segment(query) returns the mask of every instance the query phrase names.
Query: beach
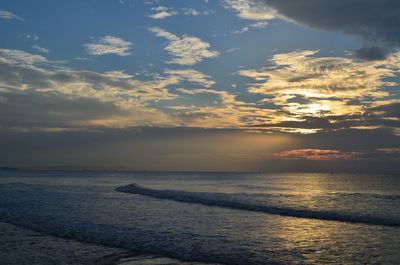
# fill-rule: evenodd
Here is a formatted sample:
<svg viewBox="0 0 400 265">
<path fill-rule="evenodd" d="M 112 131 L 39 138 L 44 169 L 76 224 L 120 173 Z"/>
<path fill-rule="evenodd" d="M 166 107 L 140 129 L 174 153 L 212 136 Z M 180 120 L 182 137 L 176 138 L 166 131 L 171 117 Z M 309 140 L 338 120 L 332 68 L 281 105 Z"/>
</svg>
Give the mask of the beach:
<svg viewBox="0 0 400 265">
<path fill-rule="evenodd" d="M 1 237 L 0 251 L 1 263 L 9 265 L 38 264 L 48 265 L 53 264 L 67 265 L 78 264 L 112 264 L 121 258 L 129 255 L 129 251 L 121 249 L 108 247 L 85 243 L 74 240 L 69 240 L 40 233 L 24 228 L 1 222 L 0 223 L 0 239 Z"/>
<path fill-rule="evenodd" d="M 400 260 L 400 192 L 400 180 L 397 175 L 330 174 L 320 173 L 289 173 L 269 174 L 265 173 L 165 172 L 99 172 L 77 171 L 24 171 L 4 172 L 0 173 L 0 255 L 4 264 L 111 264 L 137 265 L 178 264 L 230 264 L 234 265 L 251 264 L 269 265 L 276 264 L 398 264 Z"/>
<path fill-rule="evenodd" d="M 0 240 L 1 238 L 0 250 L 1 264 L 12 265 L 50 265 L 54 264 L 61 265 L 75 265 L 79 264 L 86 265 L 159 265 L 163 264 L 196 265 L 204 264 L 197 262 L 185 262 L 174 259 L 152 255 L 136 255 L 129 250 L 109 247 L 81 242 L 76 240 L 61 238 L 37 232 L 21 227 L 16 226 L 6 223 L 0 222 Z"/>
</svg>

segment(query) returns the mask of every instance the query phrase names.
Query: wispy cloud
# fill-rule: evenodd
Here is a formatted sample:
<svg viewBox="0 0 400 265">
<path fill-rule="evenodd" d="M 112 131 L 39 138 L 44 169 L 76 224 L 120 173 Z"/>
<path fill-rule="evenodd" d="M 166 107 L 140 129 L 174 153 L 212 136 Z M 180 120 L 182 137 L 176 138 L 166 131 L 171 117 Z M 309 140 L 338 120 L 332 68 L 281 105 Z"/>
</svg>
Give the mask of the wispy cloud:
<svg viewBox="0 0 400 265">
<path fill-rule="evenodd" d="M 248 31 L 252 28 L 258 29 L 262 29 L 267 27 L 269 23 L 264 21 L 261 21 L 254 23 L 244 27 L 239 30 L 238 30 L 233 33 L 240 34 L 244 33 Z"/>
<path fill-rule="evenodd" d="M 157 7 L 152 7 L 151 10 L 156 13 L 154 13 L 147 16 L 151 17 L 149 18 L 158 19 L 164 19 L 168 17 L 173 16 L 178 14 L 179 13 L 171 8 L 163 6 L 159 6 Z"/>
<path fill-rule="evenodd" d="M 42 47 L 38 45 L 33 45 L 32 48 L 39 52 L 44 53 L 49 53 L 50 51 L 49 49 Z"/>
<path fill-rule="evenodd" d="M 131 55 L 130 49 L 133 44 L 133 43 L 124 40 L 120 38 L 108 35 L 97 39 L 92 43 L 84 45 L 88 54 L 92 55 L 96 55 L 115 54 L 121 56 L 126 56 Z"/>
<path fill-rule="evenodd" d="M 27 65 L 31 65 L 39 63 L 48 63 L 49 61 L 44 57 L 40 55 L 32 54 L 19 50 L 4 49 L 0 49 L 0 59 L 6 60 L 10 63 L 14 64 Z"/>
<path fill-rule="evenodd" d="M 35 33 L 31 34 L 28 34 L 24 35 L 25 38 L 31 40 L 36 41 L 40 39 L 40 37 Z"/>
<path fill-rule="evenodd" d="M 0 10 L 0 18 L 3 19 L 11 20 L 14 19 L 20 20 L 24 20 L 23 18 L 11 12 L 3 10 Z"/>
<path fill-rule="evenodd" d="M 267 27 L 269 23 L 264 21 L 260 21 L 255 23 L 254 23 L 250 25 L 250 27 L 257 28 L 263 28 Z"/>
<path fill-rule="evenodd" d="M 168 17 L 173 16 L 179 13 L 176 12 L 174 11 L 163 11 L 149 15 L 150 18 L 157 19 L 164 19 Z"/>
<path fill-rule="evenodd" d="M 194 82 L 200 84 L 205 87 L 209 87 L 216 83 L 210 79 L 211 77 L 200 72 L 192 69 L 176 70 L 167 69 L 166 71 L 165 69 L 165 73 L 171 75 L 176 75 L 181 77 L 185 79 L 190 82 Z"/>
<path fill-rule="evenodd" d="M 156 7 L 152 7 L 151 9 L 153 13 L 147 16 L 154 19 L 163 19 L 180 14 L 187 16 L 197 16 L 203 14 L 203 15 L 207 15 L 209 13 L 205 12 L 200 12 L 195 9 L 191 8 L 176 8 L 163 6 L 160 6 Z"/>
<path fill-rule="evenodd" d="M 204 12 L 202 13 L 196 10 L 197 9 L 189 8 L 184 8 L 180 9 L 183 14 L 187 16 L 197 16 L 201 14 L 206 15 L 208 15 L 208 12 Z"/>
<path fill-rule="evenodd" d="M 175 57 L 170 61 L 166 63 L 171 63 L 185 65 L 192 65 L 202 61 L 205 58 L 212 58 L 216 57 L 220 54 L 216 51 L 209 50 L 210 44 L 203 41 L 199 38 L 187 35 L 180 37 L 166 31 L 161 28 L 157 27 L 152 27 L 148 30 L 152 32 L 157 36 L 166 38 L 169 42 L 168 45 L 163 48 Z"/>
</svg>

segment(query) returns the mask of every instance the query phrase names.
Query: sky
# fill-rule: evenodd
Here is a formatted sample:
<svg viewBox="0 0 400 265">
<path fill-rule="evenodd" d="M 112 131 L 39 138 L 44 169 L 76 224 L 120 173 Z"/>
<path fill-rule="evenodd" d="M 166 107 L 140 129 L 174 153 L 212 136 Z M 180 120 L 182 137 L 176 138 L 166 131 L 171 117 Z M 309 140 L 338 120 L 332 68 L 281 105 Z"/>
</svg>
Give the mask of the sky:
<svg viewBox="0 0 400 265">
<path fill-rule="evenodd" d="M 77 1 L 51 0 L 2 0 L 0 6 L 0 165 L 27 168 L 63 167 L 108 169 L 214 171 L 259 171 L 400 172 L 400 151 L 400 2 L 396 0 L 175 0 L 84 0 Z"/>
</svg>

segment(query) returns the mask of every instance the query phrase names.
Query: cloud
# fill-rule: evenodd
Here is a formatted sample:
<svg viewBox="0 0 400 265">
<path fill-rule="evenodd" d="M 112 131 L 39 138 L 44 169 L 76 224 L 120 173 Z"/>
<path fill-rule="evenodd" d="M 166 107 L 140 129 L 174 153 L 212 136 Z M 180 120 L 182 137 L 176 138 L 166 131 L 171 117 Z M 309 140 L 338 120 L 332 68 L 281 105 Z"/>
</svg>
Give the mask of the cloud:
<svg viewBox="0 0 400 265">
<path fill-rule="evenodd" d="M 29 66 L 10 65 L 5 63 L 0 63 L 0 86 L 1 108 L 4 115 L 1 123 L 3 127 L 27 129 L 44 128 L 81 128 L 86 128 L 92 126 L 119 127 L 153 125 L 161 126 L 174 124 L 174 121 L 161 112 L 147 105 L 147 102 L 153 100 L 172 99 L 176 97 L 168 92 L 165 86 L 179 82 L 178 78 L 172 77 L 151 81 L 142 81 L 127 79 L 123 76 L 107 73 L 103 74 L 89 71 L 58 70 L 52 71 Z"/>
<path fill-rule="evenodd" d="M 4 148 L 0 148 L 0 159 L 4 165 L 16 165 L 24 167 L 35 166 L 78 165 L 93 167 L 101 165 L 105 169 L 115 168 L 119 166 L 125 166 L 129 169 L 146 170 L 244 170 L 243 164 L 226 156 L 226 152 L 250 151 L 254 149 L 268 149 L 273 148 L 280 144 L 287 142 L 287 137 L 249 134 L 230 130 L 221 130 L 194 128 L 174 128 L 141 127 L 120 129 L 112 128 L 94 128 L 90 130 L 79 130 L 21 132 L 0 130 L 0 145 Z M 260 147 L 260 142 L 266 143 Z"/>
<path fill-rule="evenodd" d="M 392 52 L 392 48 L 400 48 L 400 30 L 398 26 L 400 23 L 400 3 L 396 0 L 386 0 L 382 1 L 370 0 L 363 1 L 355 0 L 350 0 L 345 2 L 333 0 L 304 0 L 292 1 L 270 0 L 224 0 L 225 7 L 235 11 L 239 17 L 244 19 L 269 20 L 277 18 L 281 19 L 304 26 L 319 30 L 328 31 L 335 31 L 355 36 L 362 39 L 364 43 L 364 47 L 355 52 L 355 57 L 359 59 L 370 60 L 382 60 L 387 55 Z"/>
<path fill-rule="evenodd" d="M 181 77 L 185 79 L 190 82 L 194 82 L 200 84 L 205 87 L 210 87 L 216 83 L 210 79 L 211 77 L 200 72 L 192 69 L 178 70 L 167 69 L 164 72 L 169 75 L 176 75 Z"/>
<path fill-rule="evenodd" d="M 263 68 L 259 70 L 240 70 L 240 74 L 254 79 L 259 82 L 250 88 L 250 92 L 255 93 L 267 94 L 278 93 L 284 96 L 290 97 L 299 95 L 310 98 L 338 98 L 343 99 L 364 98 L 368 96 L 383 97 L 388 94 L 380 89 L 385 86 L 395 86 L 396 83 L 382 80 L 386 77 L 395 76 L 397 69 L 390 61 L 378 62 L 358 62 L 352 59 L 339 57 L 312 57 L 318 51 L 296 51 L 290 53 L 274 55 L 271 60 L 275 67 L 267 68 Z M 283 98 L 285 102 L 288 98 Z"/>
<path fill-rule="evenodd" d="M 3 100 L 0 104 L 0 112 L 4 114 L 0 118 L 1 128 L 8 128 L 25 131 L 40 130 L 48 131 L 55 130 L 80 130 L 84 128 L 97 127 L 107 127 L 122 128 L 130 126 L 156 125 L 160 126 L 170 120 L 165 114 L 154 109 L 132 106 L 128 108 L 111 100 L 106 100 L 90 97 L 72 97 L 54 93 L 45 93 L 26 91 L 18 91 L 16 92 L 8 92 L 0 94 Z"/>
<path fill-rule="evenodd" d="M 289 160 L 293 159 L 298 160 L 296 159 L 317 160 L 321 160 L 344 159 L 350 159 L 354 157 L 357 153 L 353 152 L 342 152 L 338 150 L 332 150 L 310 149 L 298 149 L 300 150 L 295 150 L 285 151 L 278 153 L 274 153 L 270 155 L 268 155 L 269 158 L 276 159 L 289 159 Z"/>
<path fill-rule="evenodd" d="M 149 15 L 150 18 L 157 19 L 164 19 L 171 16 L 177 15 L 178 13 L 174 11 L 163 11 L 153 14 Z"/>
<path fill-rule="evenodd" d="M 3 10 L 0 10 L 0 18 L 3 19 L 12 20 L 10 19 L 24 20 L 23 18 L 11 12 Z"/>
<path fill-rule="evenodd" d="M 157 12 L 150 15 L 149 16 L 150 18 L 157 19 L 164 19 L 171 16 L 177 15 L 179 13 L 176 11 L 172 9 L 174 8 L 171 8 L 163 6 L 159 6 L 157 7 L 152 7 L 151 10 Z"/>
<path fill-rule="evenodd" d="M 173 60 L 166 62 L 169 63 L 185 65 L 193 65 L 200 62 L 205 58 L 215 58 L 220 54 L 216 51 L 209 50 L 210 44 L 201 40 L 199 38 L 187 35 L 183 35 L 182 37 L 179 37 L 162 29 L 158 27 L 153 27 L 148 30 L 154 33 L 158 37 L 163 37 L 167 39 L 169 43 L 163 48 L 170 54 L 174 56 Z"/>
<path fill-rule="evenodd" d="M 398 60 L 398 55 L 394 54 L 386 60 L 362 62 L 353 59 L 337 57 L 313 57 L 318 51 L 296 51 L 291 53 L 274 55 L 270 61 L 274 66 L 255 70 L 241 70 L 238 74 L 254 79 L 255 83 L 249 85 L 248 92 L 266 96 L 259 102 L 272 104 L 271 107 L 277 109 L 275 116 L 277 122 L 265 124 L 266 127 L 279 127 L 283 130 L 294 129 L 330 129 L 351 126 L 358 122 L 365 126 L 367 121 L 371 122 L 371 117 L 365 116 L 379 99 L 385 99 L 391 95 L 385 88 L 398 85 L 396 83 L 385 80 L 385 78 L 395 76 L 399 68 L 394 62 Z M 353 120 L 347 124 L 343 120 Z"/>
<path fill-rule="evenodd" d="M 350 132 L 336 131 L 329 134 L 323 133 L 312 135 L 291 135 L 254 133 L 227 129 L 210 129 L 179 127 L 161 127 L 148 126 L 131 128 L 104 128 L 94 127 L 83 130 L 76 129 L 64 130 L 49 130 L 21 131 L 0 129 L 0 159 L 4 165 L 13 165 L 23 167 L 36 166 L 78 165 L 95 167 L 100 165 L 105 169 L 115 168 L 125 165 L 128 169 L 145 170 L 189 170 L 262 171 L 271 172 L 275 171 L 294 172 L 304 171 L 323 172 L 359 172 L 398 173 L 399 155 L 394 152 L 376 151 L 376 149 L 393 149 L 398 139 L 381 131 L 368 133 L 356 131 Z M 272 154 L 278 154 L 283 152 L 302 149 L 331 150 L 346 154 L 358 153 L 351 158 L 324 160 L 290 159 L 278 159 L 268 158 Z"/>
<path fill-rule="evenodd" d="M 376 106 L 369 109 L 369 114 L 372 115 L 378 115 L 386 117 L 388 119 L 394 120 L 396 119 L 400 119 L 400 100 L 395 100 L 393 101 L 389 101 L 388 104 L 380 103 Z"/>
<path fill-rule="evenodd" d="M 239 30 L 238 30 L 233 33 L 240 34 L 241 34 L 245 32 L 249 31 L 250 28 L 261 29 L 265 28 L 267 27 L 269 23 L 264 21 L 261 21 L 254 23 L 244 27 Z"/>
<path fill-rule="evenodd" d="M 386 153 L 389 154 L 400 154 L 400 148 L 380 148 L 375 151 Z"/>
<path fill-rule="evenodd" d="M 200 12 L 192 8 L 183 8 L 181 9 L 184 15 L 189 16 L 197 16 L 201 14 L 205 15 L 209 14 L 206 12 L 200 13 Z"/>
<path fill-rule="evenodd" d="M 144 126 L 148 125 L 201 127 L 206 128 L 228 128 L 262 132 L 313 133 L 342 130 L 374 131 L 382 129 L 391 130 L 394 134 L 400 123 L 398 101 L 390 98 L 390 93 L 384 89 L 397 84 L 384 78 L 397 74 L 399 60 L 392 56 L 383 61 L 362 62 L 352 59 L 336 57 L 315 57 L 316 51 L 300 51 L 284 54 L 277 54 L 271 58 L 272 67 L 243 70 L 239 73 L 254 80 L 247 85 L 248 93 L 257 95 L 258 100 L 246 102 L 240 99 L 243 92 L 235 90 L 236 94 L 220 89 L 212 89 L 215 83 L 210 76 L 193 69 L 165 69 L 161 74 L 151 74 L 129 73 L 115 70 L 102 73 L 98 72 L 60 68 L 48 61 L 45 57 L 16 50 L 0 50 L 0 93 L 41 93 L 45 95 L 61 95 L 67 99 L 76 100 L 82 98 L 113 104 L 122 111 L 118 118 L 93 119 L 86 123 L 93 125 L 95 119 L 98 126 Z M 139 109 L 147 112 L 141 120 L 129 116 Z M 152 113 L 158 113 L 155 117 L 165 117 L 153 119 Z M 6 96 L 0 100 L 7 101 Z"/>
<path fill-rule="evenodd" d="M 171 126 L 178 125 L 180 121 L 171 115 L 164 113 L 154 107 L 155 103 L 161 101 L 169 101 L 177 99 L 180 95 L 169 92 L 174 87 L 179 87 L 184 84 L 199 87 L 211 87 L 214 83 L 211 77 L 193 69 L 184 69 L 178 70 L 166 69 L 163 74 L 153 74 L 142 79 L 140 74 L 128 74 L 122 71 L 111 71 L 103 73 L 65 68 L 53 68 L 51 63 L 46 64 L 46 69 L 39 66 L 44 62 L 49 62 L 45 57 L 16 50 L 0 50 L 0 101 L 8 106 L 8 113 L 12 113 L 11 108 L 25 109 L 32 108 L 32 115 L 37 112 L 36 118 L 27 114 L 26 119 L 21 118 L 22 113 L 15 110 L 9 117 L 18 116 L 21 121 L 30 119 L 35 122 L 37 128 L 41 124 L 46 124 L 46 120 L 52 120 L 56 123 L 57 119 L 50 117 L 70 117 L 70 112 L 77 113 L 71 110 L 56 108 L 57 104 L 61 106 L 66 104 L 76 109 L 83 108 L 84 103 L 78 108 L 74 103 L 87 102 L 102 109 L 110 111 L 109 115 L 99 111 L 99 115 L 104 118 L 93 117 L 81 123 L 81 127 L 90 126 L 114 126 L 118 127 L 155 125 L 162 126 Z M 37 100 L 33 105 L 29 105 L 29 96 Z M 65 122 L 60 118 L 59 128 L 65 126 Z M 50 104 L 47 99 L 60 103 Z M 79 124 L 76 119 L 73 125 Z M 39 109 L 34 111 L 34 105 Z M 27 126 L 34 126 L 27 122 Z M 17 108 L 18 102 L 22 103 Z M 42 100 L 43 104 L 37 103 Z"/>
<path fill-rule="evenodd" d="M 156 13 L 154 13 L 147 16 L 154 19 L 163 19 L 180 14 L 182 14 L 186 16 L 197 16 L 201 14 L 205 15 L 209 13 L 205 12 L 202 13 L 192 8 L 175 8 L 163 6 L 159 6 L 155 7 L 152 7 L 151 10 Z"/>
<path fill-rule="evenodd" d="M 292 1 L 270 0 L 261 0 L 257 1 L 249 0 L 242 0 L 248 4 L 255 2 L 259 4 L 264 4 L 265 8 L 269 8 L 276 12 L 276 16 L 298 24 L 320 30 L 331 31 L 336 31 L 360 37 L 362 38 L 367 46 L 357 53 L 358 58 L 369 60 L 383 59 L 383 56 L 377 56 L 377 54 L 390 52 L 390 47 L 400 47 L 400 29 L 398 26 L 400 23 L 400 3 L 396 0 L 386 0 L 382 1 L 370 0 L 363 1 L 355 0 L 349 0 L 344 2 L 333 0 L 302 0 Z M 370 46 L 371 42 L 380 46 L 381 52 L 377 51 L 378 46 Z"/>
<path fill-rule="evenodd" d="M 224 0 L 223 2 L 225 7 L 232 10 L 241 18 L 251 20 L 270 20 L 276 17 L 276 11 L 270 8 L 261 1 L 253 0 Z"/>
<path fill-rule="evenodd" d="M 355 57 L 357 58 L 371 61 L 376 60 L 382 60 L 386 58 L 387 54 L 387 53 L 380 48 L 375 46 L 371 47 L 364 47 L 355 51 Z"/>
<path fill-rule="evenodd" d="M 31 40 L 36 41 L 40 39 L 40 37 L 35 33 L 31 34 L 28 34 L 24 35 L 25 38 Z"/>
<path fill-rule="evenodd" d="M 165 11 L 171 9 L 169 7 L 163 6 L 159 6 L 155 7 L 152 7 L 151 10 L 156 11 Z"/>
<path fill-rule="evenodd" d="M 262 1 L 268 6 L 272 8 L 288 19 L 307 26 L 324 30 L 336 30 L 352 34 L 356 34 L 364 37 L 369 40 L 377 40 L 379 39 L 391 42 L 398 42 L 400 39 L 400 30 L 397 26 L 400 19 L 398 15 L 400 8 L 398 1 L 392 0 L 377 1 L 373 0 L 360 1 L 356 0 L 349 0 L 344 3 L 333 0 L 303 0 L 291 1 L 269 0 Z"/>
<path fill-rule="evenodd" d="M 257 119 L 257 117 L 270 117 L 273 112 L 269 110 L 263 110 L 258 108 L 253 104 L 243 102 L 237 99 L 235 95 L 224 90 L 206 89 L 202 88 L 192 89 L 179 88 L 175 90 L 187 95 L 190 95 L 193 102 L 193 105 L 175 107 L 171 108 L 175 111 L 172 115 L 181 121 L 182 126 L 209 128 L 226 128 L 245 129 Z M 207 103 L 199 104 L 196 101 L 196 95 L 201 94 L 208 97 Z"/>
<path fill-rule="evenodd" d="M 255 23 L 254 23 L 250 25 L 250 27 L 257 28 L 263 28 L 267 27 L 269 23 L 264 21 L 260 21 Z"/>
<path fill-rule="evenodd" d="M 107 35 L 96 40 L 93 43 L 84 45 L 88 54 L 93 55 L 115 54 L 121 56 L 126 56 L 131 55 L 130 50 L 133 43 L 129 42 L 117 37 Z"/>
<path fill-rule="evenodd" d="M 239 153 L 243 159 L 263 160 L 264 161 L 271 159 L 278 160 L 306 160 L 312 158 L 317 158 L 323 161 L 324 158 L 336 160 L 335 156 L 341 160 L 347 160 L 353 163 L 358 161 L 379 159 L 380 163 L 390 157 L 400 159 L 398 151 L 400 145 L 399 141 L 400 137 L 385 129 L 361 130 L 345 129 L 347 130 L 335 130 L 320 132 L 313 134 L 290 134 L 290 138 L 294 141 L 288 146 L 278 146 L 278 149 L 267 152 L 260 151 L 255 154 L 243 152 Z M 276 136 L 276 133 L 271 134 Z M 317 156 L 322 156 L 321 159 Z"/>
<path fill-rule="evenodd" d="M 10 63 L 15 64 L 30 65 L 40 63 L 48 63 L 49 61 L 44 57 L 40 55 L 32 54 L 19 50 L 4 49 L 0 49 L 0 58 L 7 60 Z"/>
<path fill-rule="evenodd" d="M 296 171 L 300 170 L 325 171 L 338 172 L 336 171 L 369 172 L 388 170 L 388 172 L 397 172 L 397 168 L 396 164 L 400 159 L 400 148 L 384 148 L 370 149 L 355 151 L 346 151 L 335 149 L 328 149 L 309 148 L 305 149 L 292 149 L 280 152 L 264 153 L 234 153 L 229 155 L 241 161 L 258 161 L 268 165 L 269 169 L 276 166 L 282 170 L 291 170 Z"/>
<path fill-rule="evenodd" d="M 47 70 L 30 64 L 18 64 L 18 62 L 4 60 L 0 58 L 0 71 L 2 74 L 0 80 L 1 86 L 17 90 L 32 90 L 45 92 L 50 91 L 70 95 L 112 99 L 129 102 L 129 100 L 134 100 L 138 103 L 150 100 L 159 100 L 173 98 L 175 96 L 169 93 L 166 87 L 173 84 L 177 84 L 185 78 L 175 75 L 159 76 L 153 80 L 143 81 L 130 78 L 122 72 L 117 71 L 111 72 L 101 73 L 90 71 L 66 69 Z M 31 63 L 32 59 L 24 57 Z"/>
<path fill-rule="evenodd" d="M 38 45 L 34 45 L 31 47 L 39 52 L 43 53 L 47 53 L 46 54 L 50 52 L 50 50 L 46 48 L 42 47 Z"/>
</svg>

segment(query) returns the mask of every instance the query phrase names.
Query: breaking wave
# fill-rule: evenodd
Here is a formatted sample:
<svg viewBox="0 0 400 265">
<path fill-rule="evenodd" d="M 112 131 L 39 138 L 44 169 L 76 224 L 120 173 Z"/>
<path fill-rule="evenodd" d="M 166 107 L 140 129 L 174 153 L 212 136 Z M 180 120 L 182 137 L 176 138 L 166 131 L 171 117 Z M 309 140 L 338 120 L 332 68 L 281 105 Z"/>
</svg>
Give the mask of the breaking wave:
<svg viewBox="0 0 400 265">
<path fill-rule="evenodd" d="M 352 223 L 358 223 L 374 225 L 391 226 L 400 227 L 400 220 L 363 215 L 349 214 L 331 211 L 324 211 L 305 209 L 296 209 L 292 208 L 262 205 L 254 204 L 233 200 L 229 198 L 224 198 L 223 194 L 216 193 L 196 192 L 179 191 L 171 190 L 159 190 L 142 187 L 136 184 L 130 184 L 130 185 L 118 187 L 116 191 L 120 192 L 136 194 L 160 199 L 173 200 L 173 201 L 211 206 L 221 207 L 240 210 L 259 212 L 276 215 L 293 217 L 313 219 L 331 221 L 336 221 Z"/>
</svg>

